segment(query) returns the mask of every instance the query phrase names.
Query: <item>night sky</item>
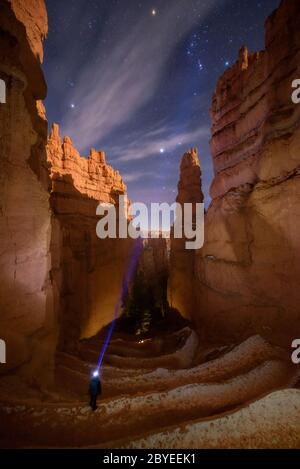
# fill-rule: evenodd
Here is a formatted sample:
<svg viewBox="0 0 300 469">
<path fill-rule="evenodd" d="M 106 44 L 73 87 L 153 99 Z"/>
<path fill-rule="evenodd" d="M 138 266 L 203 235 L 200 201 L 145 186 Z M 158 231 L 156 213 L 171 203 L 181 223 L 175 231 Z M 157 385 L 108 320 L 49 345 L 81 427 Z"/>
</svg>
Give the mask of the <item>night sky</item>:
<svg viewBox="0 0 300 469">
<path fill-rule="evenodd" d="M 49 18 L 49 34 L 45 46 L 45 58 L 44 69 L 48 86 L 48 96 L 46 103 L 49 126 L 54 121 L 60 123 L 62 135 L 70 135 L 81 155 L 87 155 L 91 146 L 106 152 L 108 162 L 119 170 L 128 186 L 129 196 L 134 202 L 173 202 L 176 198 L 180 158 L 185 151 L 193 146 L 198 146 L 203 174 L 203 188 L 207 205 L 209 201 L 209 188 L 213 175 L 209 146 L 210 130 L 209 107 L 217 79 L 236 59 L 240 47 L 245 44 L 253 51 L 262 49 L 264 44 L 264 20 L 280 4 L 279 0 L 66 0 L 46 0 Z"/>
</svg>

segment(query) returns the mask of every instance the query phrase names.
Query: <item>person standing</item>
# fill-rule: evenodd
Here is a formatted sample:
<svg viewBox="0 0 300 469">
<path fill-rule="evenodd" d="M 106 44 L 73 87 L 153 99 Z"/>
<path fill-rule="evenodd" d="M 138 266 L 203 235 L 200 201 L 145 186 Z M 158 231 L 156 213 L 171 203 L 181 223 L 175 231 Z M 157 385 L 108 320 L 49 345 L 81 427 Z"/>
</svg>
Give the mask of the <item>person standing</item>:
<svg viewBox="0 0 300 469">
<path fill-rule="evenodd" d="M 99 377 L 99 373 L 96 369 L 96 371 L 94 371 L 91 379 L 89 388 L 90 400 L 90 406 L 94 412 L 97 408 L 97 397 L 102 394 L 102 389 L 101 382 Z"/>
</svg>

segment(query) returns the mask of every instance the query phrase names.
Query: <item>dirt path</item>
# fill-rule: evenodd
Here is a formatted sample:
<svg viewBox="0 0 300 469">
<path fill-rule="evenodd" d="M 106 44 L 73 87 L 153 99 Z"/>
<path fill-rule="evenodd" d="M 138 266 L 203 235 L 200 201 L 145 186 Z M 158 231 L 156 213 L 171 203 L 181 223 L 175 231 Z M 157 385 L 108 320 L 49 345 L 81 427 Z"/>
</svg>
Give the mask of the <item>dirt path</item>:
<svg viewBox="0 0 300 469">
<path fill-rule="evenodd" d="M 182 436 L 177 442 L 176 435 L 191 435 L 195 429 L 197 437 L 192 440 L 193 447 L 215 444 L 216 439 L 214 429 L 224 428 L 224 417 L 228 426 L 232 420 L 220 415 L 227 411 L 236 419 L 248 412 L 260 422 L 253 405 L 264 401 L 266 395 L 275 391 L 293 386 L 296 380 L 295 371 L 285 353 L 273 347 L 258 336 L 252 337 L 228 352 L 209 362 L 183 369 L 195 353 L 195 339 L 190 334 L 180 349 L 162 356 L 166 368 L 157 368 L 157 355 L 153 360 L 153 370 L 147 368 L 130 368 L 133 358 L 122 355 L 116 360 L 123 363 L 121 368 L 109 365 L 104 365 L 102 378 L 104 393 L 94 414 L 87 405 L 87 387 L 92 364 L 64 354 L 58 355 L 57 378 L 57 395 L 51 400 L 47 399 L 42 403 L 32 398 L 30 402 L 21 398 L 16 406 L 7 394 L 0 407 L 0 446 L 20 447 L 40 446 L 45 447 L 130 446 L 134 445 L 150 447 L 161 441 L 161 447 L 180 447 Z M 293 396 L 297 407 L 300 390 Z M 138 361 L 143 365 L 145 358 L 137 357 Z M 240 433 L 241 444 L 245 441 Z M 205 428 L 206 439 L 202 436 Z M 146 359 L 150 363 L 149 355 Z"/>
</svg>

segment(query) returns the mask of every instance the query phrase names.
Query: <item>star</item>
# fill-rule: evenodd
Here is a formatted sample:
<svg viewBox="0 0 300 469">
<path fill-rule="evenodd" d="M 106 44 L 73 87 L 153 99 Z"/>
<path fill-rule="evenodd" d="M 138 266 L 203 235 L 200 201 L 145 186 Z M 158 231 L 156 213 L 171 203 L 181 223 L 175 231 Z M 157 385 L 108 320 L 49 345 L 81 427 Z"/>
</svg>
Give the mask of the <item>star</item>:
<svg viewBox="0 0 300 469">
<path fill-rule="evenodd" d="M 162 155 L 165 151 L 165 149 L 163 148 L 162 149 L 161 147 L 160 152 Z"/>
<path fill-rule="evenodd" d="M 153 9 L 151 13 L 153 15 L 151 16 L 156 16 L 157 14 L 157 10 L 155 9 Z"/>
<path fill-rule="evenodd" d="M 73 103 L 70 104 L 71 109 L 75 109 L 75 104 Z"/>
<path fill-rule="evenodd" d="M 198 68 L 201 72 L 204 68 L 204 67 L 200 60 L 198 60 Z"/>
</svg>

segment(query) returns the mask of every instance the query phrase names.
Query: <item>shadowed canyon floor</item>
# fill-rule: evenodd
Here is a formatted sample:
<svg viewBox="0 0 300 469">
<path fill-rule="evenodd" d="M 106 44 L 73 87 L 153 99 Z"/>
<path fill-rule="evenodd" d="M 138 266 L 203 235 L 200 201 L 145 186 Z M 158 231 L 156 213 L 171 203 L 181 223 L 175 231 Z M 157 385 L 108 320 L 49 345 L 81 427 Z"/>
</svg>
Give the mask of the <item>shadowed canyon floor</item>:
<svg viewBox="0 0 300 469">
<path fill-rule="evenodd" d="M 276 446 L 295 447 L 299 446 L 300 423 L 297 419 L 300 409 L 300 392 L 295 387 L 297 380 L 296 370 L 290 363 L 290 357 L 284 350 L 272 346 L 259 336 L 253 336 L 240 344 L 224 347 L 201 347 L 197 334 L 188 327 L 165 338 L 138 342 L 117 338 L 111 342 L 102 371 L 103 395 L 94 414 L 87 405 L 87 395 L 88 381 L 102 344 L 94 339 L 82 344 L 78 357 L 62 353 L 57 355 L 56 378 L 56 392 L 42 397 L 37 392 L 25 399 L 21 387 L 12 398 L 12 391 L 15 385 L 14 378 L 7 378 L 1 385 L 2 402 L 0 410 L 1 426 L 1 446 L 82 447 L 159 447 L 163 448 L 198 447 L 247 447 Z"/>
</svg>

